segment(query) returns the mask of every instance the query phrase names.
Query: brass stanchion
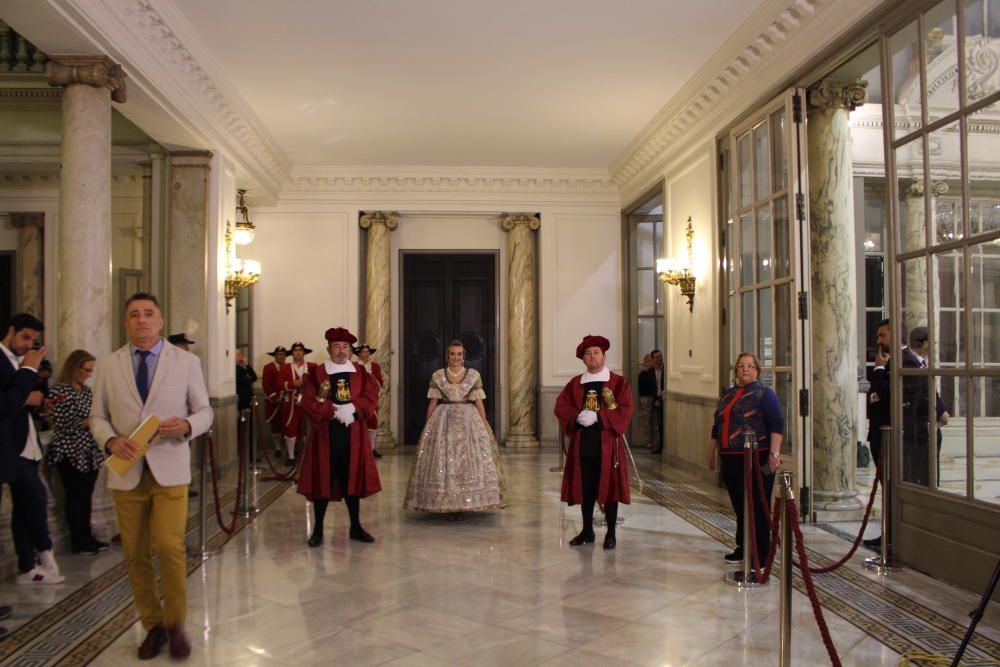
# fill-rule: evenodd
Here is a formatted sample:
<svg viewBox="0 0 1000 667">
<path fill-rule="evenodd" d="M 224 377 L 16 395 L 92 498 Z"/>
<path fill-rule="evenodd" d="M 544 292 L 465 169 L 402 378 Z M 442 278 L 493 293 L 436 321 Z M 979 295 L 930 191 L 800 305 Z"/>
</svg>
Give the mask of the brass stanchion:
<svg viewBox="0 0 1000 667">
<path fill-rule="evenodd" d="M 881 537 L 881 555 L 866 558 L 863 567 L 880 575 L 903 571 L 908 568 L 893 563 L 892 552 L 891 521 L 891 481 L 890 464 L 891 427 L 884 424 L 881 428 L 882 462 L 881 471 L 882 496 Z"/>
<path fill-rule="evenodd" d="M 208 542 L 208 524 L 207 498 L 209 487 L 209 465 L 210 467 L 208 448 L 211 442 L 212 430 L 199 437 L 200 451 L 200 478 L 199 501 L 199 525 L 198 530 L 199 546 L 194 555 L 204 560 L 221 552 L 221 548 L 210 548 Z"/>
<path fill-rule="evenodd" d="M 780 624 L 779 643 L 779 667 L 791 667 L 791 625 L 793 578 L 793 534 L 789 512 L 790 502 L 794 500 L 794 489 L 792 481 L 792 473 L 788 471 L 782 471 L 779 476 L 780 490 L 782 501 L 780 540 L 781 540 L 781 560 L 780 583 L 781 587 L 779 613 Z"/>
<path fill-rule="evenodd" d="M 244 519 L 252 519 L 260 510 L 251 502 L 250 485 L 250 478 L 255 467 L 253 463 L 253 422 L 251 409 L 247 408 L 240 411 L 240 422 L 244 425 L 242 443 L 238 443 L 238 446 L 243 446 L 244 455 L 243 459 L 243 483 L 241 505 Z"/>
<path fill-rule="evenodd" d="M 735 586 L 740 589 L 756 588 L 766 586 L 766 582 L 758 582 L 752 569 L 752 561 L 754 550 L 753 539 L 751 527 L 754 500 L 753 495 L 753 485 L 751 480 L 750 489 L 744 488 L 743 509 L 743 539 L 742 543 L 743 561 L 743 566 L 742 570 L 727 572 L 724 577 L 725 583 Z M 755 433 L 751 430 L 746 430 L 744 434 L 744 466 L 750 466 L 751 478 L 753 473 L 753 457 L 757 454 L 752 450 L 755 443 Z"/>
</svg>

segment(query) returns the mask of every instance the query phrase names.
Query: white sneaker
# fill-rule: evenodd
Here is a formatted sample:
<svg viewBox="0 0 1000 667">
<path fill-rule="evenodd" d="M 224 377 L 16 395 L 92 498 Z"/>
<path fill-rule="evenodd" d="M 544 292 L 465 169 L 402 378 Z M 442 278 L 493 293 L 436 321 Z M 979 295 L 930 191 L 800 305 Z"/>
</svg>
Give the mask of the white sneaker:
<svg viewBox="0 0 1000 667">
<path fill-rule="evenodd" d="M 48 573 L 48 574 L 58 576 L 60 571 L 54 557 L 52 549 L 37 553 L 41 564 L 41 569 Z"/>
<path fill-rule="evenodd" d="M 40 567 L 36 567 L 31 570 L 17 575 L 17 584 L 59 584 L 65 581 L 65 577 L 59 574 L 54 574 L 47 572 Z"/>
</svg>

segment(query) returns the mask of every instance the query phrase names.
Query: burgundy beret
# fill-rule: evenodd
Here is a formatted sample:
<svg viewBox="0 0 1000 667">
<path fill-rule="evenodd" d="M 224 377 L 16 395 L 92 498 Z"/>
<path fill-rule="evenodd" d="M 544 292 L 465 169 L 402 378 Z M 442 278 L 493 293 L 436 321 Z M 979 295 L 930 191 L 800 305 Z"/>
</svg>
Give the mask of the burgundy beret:
<svg viewBox="0 0 1000 667">
<path fill-rule="evenodd" d="M 606 337 L 587 334 L 576 348 L 576 356 L 581 359 L 582 359 L 586 350 L 591 347 L 599 347 L 605 354 L 610 347 L 610 342 Z"/>
<path fill-rule="evenodd" d="M 328 329 L 325 333 L 325 339 L 329 342 L 345 342 L 351 344 L 357 343 L 357 338 L 346 329 L 338 327 Z"/>
</svg>

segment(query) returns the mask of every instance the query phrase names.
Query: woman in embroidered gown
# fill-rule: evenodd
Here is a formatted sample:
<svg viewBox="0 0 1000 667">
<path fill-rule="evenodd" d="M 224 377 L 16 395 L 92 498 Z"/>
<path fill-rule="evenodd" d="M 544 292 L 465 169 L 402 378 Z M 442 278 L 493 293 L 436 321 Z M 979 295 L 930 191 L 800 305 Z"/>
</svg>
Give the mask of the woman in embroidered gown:
<svg viewBox="0 0 1000 667">
<path fill-rule="evenodd" d="M 497 445 L 493 432 L 486 419 L 484 404 L 485 395 L 481 377 L 476 370 L 464 366 L 465 349 L 460 341 L 452 341 L 447 349 L 448 367 L 434 372 L 430 381 L 427 421 L 420 438 L 410 477 L 404 508 L 434 512 L 458 512 L 499 508 L 505 506 L 506 487 Z"/>
</svg>

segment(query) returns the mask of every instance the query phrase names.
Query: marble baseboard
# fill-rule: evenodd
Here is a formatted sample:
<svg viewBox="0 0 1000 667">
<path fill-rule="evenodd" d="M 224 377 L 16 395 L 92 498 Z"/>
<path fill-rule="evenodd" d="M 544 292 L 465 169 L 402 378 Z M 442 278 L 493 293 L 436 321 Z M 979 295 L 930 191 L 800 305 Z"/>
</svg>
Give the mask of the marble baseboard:
<svg viewBox="0 0 1000 667">
<path fill-rule="evenodd" d="M 712 483 L 717 483 L 718 475 L 706 466 L 713 416 L 717 403 L 715 398 L 690 395 L 676 392 L 666 392 L 665 443 L 664 457 L 672 466 Z"/>
</svg>

